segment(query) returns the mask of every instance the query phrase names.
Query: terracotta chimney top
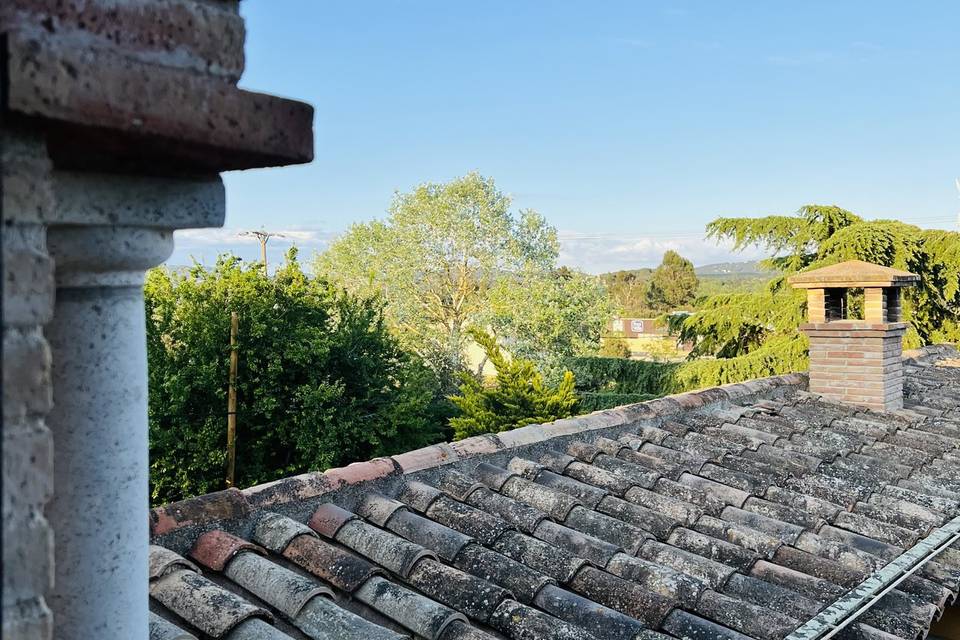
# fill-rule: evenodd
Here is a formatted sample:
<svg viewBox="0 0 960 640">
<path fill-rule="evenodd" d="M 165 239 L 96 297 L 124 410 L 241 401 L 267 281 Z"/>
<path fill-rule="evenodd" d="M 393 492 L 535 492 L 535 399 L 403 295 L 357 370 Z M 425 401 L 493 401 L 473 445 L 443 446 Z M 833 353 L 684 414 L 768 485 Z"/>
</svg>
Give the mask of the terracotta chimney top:
<svg viewBox="0 0 960 640">
<path fill-rule="evenodd" d="M 810 390 L 837 401 L 861 405 L 875 410 L 888 411 L 902 408 L 903 386 L 902 359 L 902 337 L 908 325 L 902 322 L 900 288 L 917 284 L 919 275 L 862 261 L 854 260 L 798 274 L 787 279 L 793 287 L 807 289 L 809 323 L 799 328 L 810 338 Z M 864 289 L 864 319 L 852 319 L 848 317 L 847 294 L 849 289 Z"/>
<path fill-rule="evenodd" d="M 859 288 L 874 287 L 894 287 L 911 286 L 920 280 L 918 275 L 905 271 L 858 260 L 852 260 L 844 262 L 788 277 L 788 282 L 796 288 L 815 289 L 829 287 Z"/>
</svg>

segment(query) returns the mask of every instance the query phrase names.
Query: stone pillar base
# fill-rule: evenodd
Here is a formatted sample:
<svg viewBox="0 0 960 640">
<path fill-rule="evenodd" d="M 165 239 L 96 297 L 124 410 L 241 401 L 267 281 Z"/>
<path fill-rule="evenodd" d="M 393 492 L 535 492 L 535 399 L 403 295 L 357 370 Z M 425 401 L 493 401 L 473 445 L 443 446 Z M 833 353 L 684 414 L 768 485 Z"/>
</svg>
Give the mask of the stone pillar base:
<svg viewBox="0 0 960 640">
<path fill-rule="evenodd" d="M 860 406 L 879 411 L 893 411 L 903 407 L 902 338 L 906 330 L 905 323 L 871 323 L 860 321 L 835 321 L 803 325 L 801 329 L 810 339 L 810 391 L 831 400 Z"/>
</svg>

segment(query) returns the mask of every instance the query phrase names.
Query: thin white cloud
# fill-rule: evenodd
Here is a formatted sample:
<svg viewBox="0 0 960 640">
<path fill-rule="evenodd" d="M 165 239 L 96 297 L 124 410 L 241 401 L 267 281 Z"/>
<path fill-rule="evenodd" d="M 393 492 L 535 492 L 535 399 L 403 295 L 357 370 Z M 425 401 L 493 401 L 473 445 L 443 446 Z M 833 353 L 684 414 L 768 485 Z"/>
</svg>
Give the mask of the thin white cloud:
<svg viewBox="0 0 960 640">
<path fill-rule="evenodd" d="M 753 260 L 766 257 L 762 251 L 754 249 L 734 253 L 728 243 L 718 243 L 705 237 L 702 232 L 680 232 L 655 235 L 628 235 L 613 233 L 590 233 L 559 231 L 560 263 L 592 273 L 657 266 L 666 250 L 674 250 L 698 265 L 734 261 Z M 175 232 L 175 251 L 166 264 L 176 266 L 189 265 L 195 261 L 211 266 L 220 254 L 232 254 L 251 262 L 260 261 L 260 246 L 256 238 L 242 235 L 244 229 L 232 228 L 215 229 L 189 229 Z M 285 253 L 293 244 L 299 248 L 301 262 L 307 264 L 315 251 L 323 251 L 339 233 L 314 229 L 276 229 L 281 236 L 268 241 L 268 263 L 275 265 L 281 263 Z"/>
<path fill-rule="evenodd" d="M 698 266 L 720 262 L 755 260 L 766 256 L 761 250 L 750 249 L 740 252 L 733 252 L 729 243 L 718 243 L 702 234 L 678 234 L 673 238 L 666 236 L 639 236 L 589 235 L 562 231 L 559 235 L 561 246 L 560 263 L 591 273 L 596 273 L 655 266 L 659 264 L 664 253 L 669 250 L 675 250 Z"/>
<path fill-rule="evenodd" d="M 212 265 L 220 254 L 232 254 L 251 262 L 260 260 L 260 245 L 256 237 L 242 234 L 246 229 L 232 228 L 177 230 L 174 235 L 176 249 L 166 263 L 173 266 L 189 265 L 196 261 L 208 265 Z M 279 236 L 269 239 L 267 246 L 267 258 L 269 264 L 278 264 L 291 246 L 297 246 L 300 250 L 301 263 L 309 260 L 314 251 L 320 251 L 328 246 L 335 233 L 316 229 L 270 229 Z"/>
</svg>

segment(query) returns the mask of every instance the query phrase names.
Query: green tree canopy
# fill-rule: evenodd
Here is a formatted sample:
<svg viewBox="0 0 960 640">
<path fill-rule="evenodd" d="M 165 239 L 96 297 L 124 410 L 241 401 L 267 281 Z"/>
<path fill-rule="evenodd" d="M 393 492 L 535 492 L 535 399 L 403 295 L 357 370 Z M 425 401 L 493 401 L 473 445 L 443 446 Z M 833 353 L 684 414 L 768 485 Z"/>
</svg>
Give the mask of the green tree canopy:
<svg viewBox="0 0 960 640">
<path fill-rule="evenodd" d="M 720 218 L 708 225 L 708 234 L 714 238 L 733 240 L 736 249 L 757 245 L 767 248 L 772 256 L 764 263 L 778 272 L 761 292 L 727 294 L 708 297 L 682 325 L 681 339 L 696 342 L 692 357 L 711 356 L 716 359 L 693 361 L 678 370 L 676 385 L 686 388 L 734 381 L 806 368 L 806 339 L 797 329 L 806 318 L 806 298 L 802 291 L 793 290 L 785 280 L 792 274 L 852 259 L 858 259 L 917 273 L 921 278 L 920 286 L 904 290 L 904 320 L 910 324 L 904 345 L 911 347 L 938 342 L 958 342 L 960 332 L 960 233 L 923 229 L 897 221 L 884 220 L 869 221 L 836 206 L 807 205 L 794 216 L 773 216 L 762 218 Z"/>
<path fill-rule="evenodd" d="M 455 373 L 463 368 L 468 326 L 489 327 L 509 350 L 546 366 L 566 354 L 598 348 L 600 331 L 611 311 L 600 279 L 556 267 L 559 248 L 555 231 L 532 209 L 511 213 L 511 199 L 498 190 L 492 180 L 473 173 L 445 184 L 422 184 L 409 193 L 395 195 L 387 220 L 355 225 L 316 259 L 316 271 L 360 295 L 381 294 L 386 303 L 386 317 L 404 344 L 422 356 L 444 380 L 455 381 Z"/>
<path fill-rule="evenodd" d="M 619 313 L 626 317 L 643 317 L 652 314 L 648 303 L 647 295 L 652 269 L 646 268 L 633 270 L 624 270 L 603 274 L 599 276 L 606 286 L 610 296 Z"/>
<path fill-rule="evenodd" d="M 660 266 L 654 270 L 649 281 L 646 293 L 647 304 L 653 309 L 660 311 L 671 311 L 685 307 L 691 303 L 695 298 L 699 282 L 692 263 L 672 250 L 668 250 L 664 255 Z"/>
<path fill-rule="evenodd" d="M 601 345 L 601 335 L 604 327 L 614 315 L 615 308 L 600 278 L 566 268 L 561 268 L 545 272 L 531 270 L 499 278 L 489 293 L 488 311 L 481 316 L 486 326 L 490 327 L 513 356 L 530 360 L 551 380 L 556 380 L 563 376 L 561 361 L 570 356 L 597 352 Z"/>
<path fill-rule="evenodd" d="M 293 251 L 271 279 L 264 275 L 260 264 L 243 265 L 236 257 L 221 257 L 211 270 L 198 265 L 186 271 L 151 270 L 145 288 L 150 393 L 149 408 L 152 500 L 164 502 L 223 488 L 225 475 L 226 412 L 231 310 L 239 313 L 237 485 L 247 486 L 277 478 L 415 448 L 442 439 L 442 417 L 433 413 L 439 392 L 433 373 L 405 352 L 384 327 L 379 302 L 358 298 L 302 273 Z"/>
<path fill-rule="evenodd" d="M 493 384 L 487 385 L 478 377 L 468 372 L 461 372 L 460 396 L 450 396 L 451 401 L 460 409 L 461 415 L 450 418 L 456 440 L 485 433 L 497 433 L 528 425 L 548 422 L 571 415 L 577 403 L 577 398 L 574 392 L 574 378 L 571 372 L 565 372 L 559 384 L 554 387 L 547 384 L 532 361 L 521 358 L 509 358 L 503 354 L 494 337 L 479 330 L 470 330 L 471 336 L 482 347 L 497 373 Z"/>
</svg>

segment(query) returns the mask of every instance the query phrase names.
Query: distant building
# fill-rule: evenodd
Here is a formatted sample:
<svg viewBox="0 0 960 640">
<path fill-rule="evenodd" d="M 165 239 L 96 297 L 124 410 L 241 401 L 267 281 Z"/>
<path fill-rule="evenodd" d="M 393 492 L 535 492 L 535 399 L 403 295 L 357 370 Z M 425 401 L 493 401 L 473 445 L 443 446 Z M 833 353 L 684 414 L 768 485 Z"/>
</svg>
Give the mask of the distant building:
<svg viewBox="0 0 960 640">
<path fill-rule="evenodd" d="M 666 325 L 663 321 L 656 318 L 617 318 L 611 321 L 611 330 L 614 332 L 627 338 L 634 338 L 642 336 L 663 336 L 667 335 L 667 329 Z"/>
</svg>

